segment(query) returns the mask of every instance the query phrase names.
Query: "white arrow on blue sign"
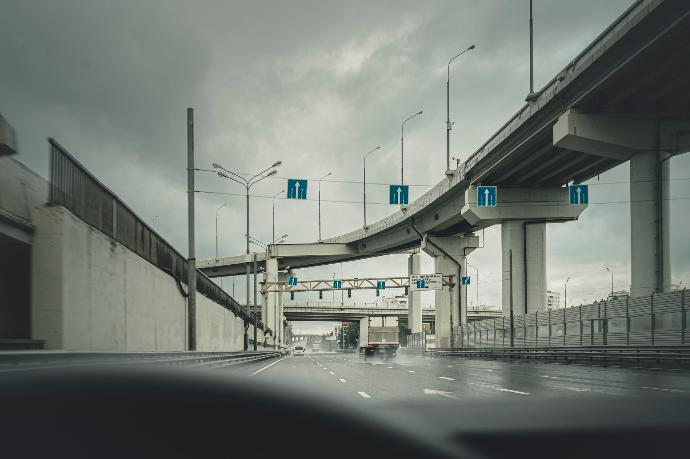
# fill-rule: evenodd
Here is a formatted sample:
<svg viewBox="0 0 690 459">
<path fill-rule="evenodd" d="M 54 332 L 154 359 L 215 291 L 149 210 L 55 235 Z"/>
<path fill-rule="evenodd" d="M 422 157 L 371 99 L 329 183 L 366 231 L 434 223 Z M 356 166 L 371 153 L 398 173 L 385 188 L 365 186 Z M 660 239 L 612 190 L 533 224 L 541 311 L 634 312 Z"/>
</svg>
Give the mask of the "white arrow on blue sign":
<svg viewBox="0 0 690 459">
<path fill-rule="evenodd" d="M 298 282 L 298 278 L 296 277 L 290 277 L 288 281 L 288 285 L 291 286 L 297 286 Z"/>
<path fill-rule="evenodd" d="M 287 190 L 287 199 L 307 199 L 307 189 L 308 181 L 305 179 L 288 179 Z"/>
<path fill-rule="evenodd" d="M 497 186 L 478 186 L 476 192 L 477 190 L 477 207 L 481 207 L 485 206 L 488 207 L 492 207 L 496 206 L 497 200 Z"/>
<path fill-rule="evenodd" d="M 409 201 L 409 186 L 405 185 L 390 185 L 389 190 L 389 204 L 407 205 Z"/>
<path fill-rule="evenodd" d="M 385 281 L 381 280 L 378 280 L 377 283 L 377 290 L 381 290 L 385 289 Z"/>
<path fill-rule="evenodd" d="M 471 278 L 468 276 L 462 276 L 461 279 L 461 285 L 470 285 L 471 283 Z"/>
<path fill-rule="evenodd" d="M 588 185 L 580 184 L 574 184 L 569 186 L 569 203 L 572 205 L 584 205 L 588 204 Z"/>
<path fill-rule="evenodd" d="M 333 283 L 333 288 L 336 289 L 341 289 L 342 287 L 342 281 L 340 280 L 334 280 Z"/>
</svg>

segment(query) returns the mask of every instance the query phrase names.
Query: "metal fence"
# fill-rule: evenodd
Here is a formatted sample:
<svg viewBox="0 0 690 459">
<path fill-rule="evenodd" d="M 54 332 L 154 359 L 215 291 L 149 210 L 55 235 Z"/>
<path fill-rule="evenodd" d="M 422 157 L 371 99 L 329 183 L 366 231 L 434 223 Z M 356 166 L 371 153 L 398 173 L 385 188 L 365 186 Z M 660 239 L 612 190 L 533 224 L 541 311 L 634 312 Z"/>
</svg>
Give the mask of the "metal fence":
<svg viewBox="0 0 690 459">
<path fill-rule="evenodd" d="M 625 298 L 591 304 L 514 316 L 512 330 L 510 317 L 505 317 L 477 321 L 458 327 L 455 331 L 455 342 L 461 347 L 479 347 L 502 348 L 506 347 L 591 346 L 617 346 L 684 345 L 688 343 L 687 293 L 683 290 L 654 294 L 648 297 Z"/>
<path fill-rule="evenodd" d="M 131 209 L 82 165 L 54 139 L 49 138 L 50 150 L 50 185 L 49 204 L 66 208 L 83 221 L 115 240 L 163 271 L 169 274 L 180 284 L 187 284 L 187 260 L 159 235 L 136 215 Z M 197 292 L 232 312 L 250 323 L 254 322 L 251 314 L 202 272 L 197 270 Z M 264 330 L 264 324 L 257 320 L 257 328 Z"/>
</svg>

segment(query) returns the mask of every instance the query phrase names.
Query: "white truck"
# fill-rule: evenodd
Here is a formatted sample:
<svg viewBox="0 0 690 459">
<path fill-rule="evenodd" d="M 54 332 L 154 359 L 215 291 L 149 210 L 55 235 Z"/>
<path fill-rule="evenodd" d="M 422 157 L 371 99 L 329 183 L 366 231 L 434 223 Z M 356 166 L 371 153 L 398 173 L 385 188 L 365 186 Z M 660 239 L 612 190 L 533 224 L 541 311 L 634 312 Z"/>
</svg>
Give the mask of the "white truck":
<svg viewBox="0 0 690 459">
<path fill-rule="evenodd" d="M 399 328 L 397 316 L 370 316 L 368 320 L 368 332 L 365 340 L 360 337 L 359 354 L 364 357 L 371 356 L 393 357 L 396 355 L 399 345 Z"/>
</svg>

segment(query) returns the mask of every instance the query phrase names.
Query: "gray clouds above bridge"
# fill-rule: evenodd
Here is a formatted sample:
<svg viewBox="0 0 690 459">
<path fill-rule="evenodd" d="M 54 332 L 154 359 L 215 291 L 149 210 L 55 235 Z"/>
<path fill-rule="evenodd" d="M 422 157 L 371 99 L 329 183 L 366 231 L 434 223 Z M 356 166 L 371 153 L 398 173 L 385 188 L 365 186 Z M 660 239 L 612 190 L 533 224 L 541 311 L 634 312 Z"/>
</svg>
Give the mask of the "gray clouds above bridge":
<svg viewBox="0 0 690 459">
<path fill-rule="evenodd" d="M 18 130 L 21 161 L 47 176 L 47 136 L 54 136 L 179 250 L 186 252 L 185 107 L 196 107 L 198 165 L 206 167 L 215 161 L 240 172 L 257 171 L 277 160 L 283 160 L 280 177 L 318 178 L 333 170 L 333 181 L 361 181 L 361 156 L 378 144 L 383 148 L 368 160 L 368 180 L 392 184 L 399 178 L 399 128 L 401 120 L 421 109 L 425 113 L 406 127 L 406 177 L 411 183 L 432 185 L 441 180 L 445 166 L 445 64 L 459 50 L 474 42 L 478 48 L 454 64 L 451 77 L 452 156 L 467 157 L 521 106 L 528 88 L 527 1 L 348 2 L 300 1 L 287 2 L 77 1 L 50 2 L 3 0 L 0 4 L 0 54 L 4 59 L 0 78 L 0 110 Z M 605 296 L 609 281 L 600 265 L 613 264 L 622 289 L 629 284 L 629 218 L 626 204 L 627 184 L 593 186 L 593 201 L 613 203 L 590 206 L 578 223 L 549 226 L 549 288 L 557 289 L 563 276 L 573 276 L 568 297 L 577 302 Z M 629 0 L 561 2 L 536 0 L 535 5 L 535 87 L 543 85 L 633 2 Z M 214 256 L 214 215 L 218 205 L 229 203 L 220 213 L 220 255 L 242 253 L 244 203 L 241 197 L 209 194 L 197 196 L 198 258 Z M 316 202 L 277 202 L 277 234 L 288 233 L 292 242 L 308 242 L 317 239 Z M 471 255 L 486 282 L 479 301 L 497 304 L 500 298 L 499 270 L 499 230 L 487 230 L 487 247 Z M 328 237 L 361 227 L 361 204 L 323 202 L 323 236 Z M 402 256 L 351 263 L 344 275 L 395 275 L 407 272 Z M 253 200 L 252 235 L 270 241 L 270 199 Z M 323 200 L 359 201 L 361 184 L 328 182 L 322 185 Z M 690 271 L 690 245 L 679 232 L 673 233 L 675 275 L 686 280 Z M 372 221 L 389 214 L 384 186 L 370 185 L 368 219 Z M 239 194 L 241 189 L 199 173 L 198 189 Z M 284 181 L 270 180 L 255 187 L 255 194 L 270 196 L 284 188 Z M 678 225 L 688 227 L 687 200 L 673 202 Z M 601 177 L 600 182 L 625 182 L 628 178 L 626 165 Z M 690 177 L 690 161 L 674 159 L 674 177 Z M 672 183 L 675 196 L 690 196 L 687 180 Z M 330 277 L 339 268 L 318 268 L 304 275 Z M 427 188 L 412 187 L 412 200 Z"/>
</svg>

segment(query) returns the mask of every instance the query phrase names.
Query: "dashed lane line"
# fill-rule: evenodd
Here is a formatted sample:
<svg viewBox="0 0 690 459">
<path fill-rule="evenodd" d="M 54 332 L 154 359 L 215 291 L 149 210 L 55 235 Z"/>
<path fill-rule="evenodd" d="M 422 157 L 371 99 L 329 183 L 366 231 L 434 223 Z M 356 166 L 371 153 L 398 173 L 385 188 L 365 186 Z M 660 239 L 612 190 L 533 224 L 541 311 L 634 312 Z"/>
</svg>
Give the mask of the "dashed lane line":
<svg viewBox="0 0 690 459">
<path fill-rule="evenodd" d="M 440 376 L 439 379 L 442 379 L 450 381 L 455 381 L 455 379 L 453 378 L 448 377 Z"/>
<path fill-rule="evenodd" d="M 366 399 L 370 399 L 371 397 L 370 395 L 365 392 L 359 391 L 361 392 L 357 392 L 360 396 Z"/>
<path fill-rule="evenodd" d="M 270 364 L 257 370 L 250 374 L 250 376 L 253 376 L 267 369 L 283 360 L 287 358 L 289 356 L 285 356 L 285 357 L 273 362 Z"/>
<path fill-rule="evenodd" d="M 342 383 L 346 383 L 347 381 L 346 379 L 340 378 L 339 377 L 339 381 Z"/>
</svg>

